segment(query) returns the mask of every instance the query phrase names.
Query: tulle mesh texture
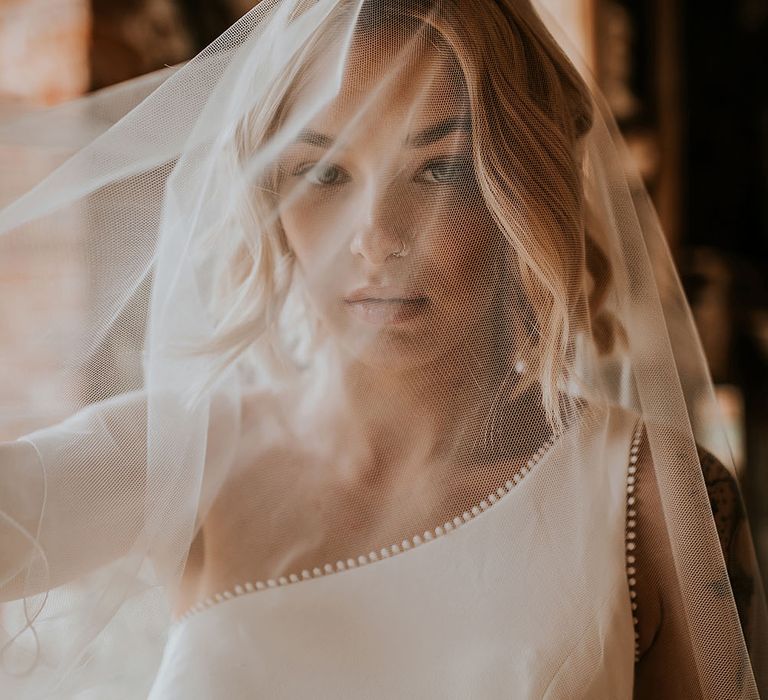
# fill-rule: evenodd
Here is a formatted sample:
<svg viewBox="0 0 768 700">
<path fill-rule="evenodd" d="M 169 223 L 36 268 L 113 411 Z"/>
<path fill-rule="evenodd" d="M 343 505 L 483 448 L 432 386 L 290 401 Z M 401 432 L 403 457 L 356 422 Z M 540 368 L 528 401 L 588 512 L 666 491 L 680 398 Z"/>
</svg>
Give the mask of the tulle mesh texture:
<svg viewBox="0 0 768 700">
<path fill-rule="evenodd" d="M 586 429 L 615 406 L 643 417 L 645 478 L 656 480 L 655 534 L 667 544 L 673 564 L 664 580 L 666 609 L 702 698 L 758 697 L 764 666 L 764 601 L 759 579 L 753 581 L 750 625 L 740 622 L 699 464 L 696 415 L 712 410 L 714 395 L 691 317 L 651 205 L 635 174 L 626 172 L 621 141 L 596 91 L 567 59 L 527 1 L 264 0 L 189 64 L 0 128 L 5 147 L 38 154 L 44 171 L 73 155 L 45 177 L 20 172 L 11 179 L 32 189 L 0 211 L 3 328 L 0 472 L 0 590 L 2 594 L 2 682 L 20 698 L 53 691 L 67 698 L 88 687 L 95 697 L 138 697 L 150 690 L 172 621 L 202 601 L 250 582 L 287 579 L 364 556 L 486 509 L 489 494 L 520 481 L 550 446 L 569 436 L 567 460 L 589 475 L 599 439 Z M 573 549 L 552 552 L 553 572 L 568 561 L 585 568 L 610 545 L 586 529 Z M 584 614 L 601 604 L 577 587 L 570 602 Z M 556 459 L 538 484 L 557 484 Z M 499 584 L 477 606 L 492 606 Z M 516 543 L 522 553 L 542 539 Z"/>
</svg>

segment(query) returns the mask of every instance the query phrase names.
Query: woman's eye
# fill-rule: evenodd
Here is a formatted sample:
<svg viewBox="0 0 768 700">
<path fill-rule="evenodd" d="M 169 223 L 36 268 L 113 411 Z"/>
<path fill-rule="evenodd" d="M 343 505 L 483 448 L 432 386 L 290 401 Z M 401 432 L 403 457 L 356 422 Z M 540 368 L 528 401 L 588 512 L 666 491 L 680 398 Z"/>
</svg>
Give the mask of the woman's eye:
<svg viewBox="0 0 768 700">
<path fill-rule="evenodd" d="M 471 177 L 472 169 L 471 161 L 465 157 L 458 159 L 443 159 L 429 162 L 422 170 L 418 178 L 430 184 L 449 184 L 465 182 Z"/>
<path fill-rule="evenodd" d="M 308 180 L 313 184 L 323 186 L 329 186 L 342 184 L 348 180 L 349 178 L 345 171 L 336 165 L 328 164 L 316 163 L 299 169 L 295 174 Z"/>
</svg>

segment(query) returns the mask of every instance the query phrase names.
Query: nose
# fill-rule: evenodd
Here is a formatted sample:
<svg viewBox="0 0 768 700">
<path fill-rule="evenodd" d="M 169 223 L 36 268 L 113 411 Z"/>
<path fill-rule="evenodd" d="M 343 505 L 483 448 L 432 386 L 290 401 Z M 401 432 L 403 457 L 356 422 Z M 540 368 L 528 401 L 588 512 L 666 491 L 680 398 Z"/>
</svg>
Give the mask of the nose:
<svg viewBox="0 0 768 700">
<path fill-rule="evenodd" d="M 359 210 L 354 218 L 356 225 L 350 244 L 350 252 L 355 256 L 360 256 L 373 265 L 381 265 L 391 257 L 403 257 L 407 252 L 408 225 L 403 192 L 398 193 L 398 187 L 392 186 L 378 190 L 373 186 L 369 186 L 354 206 Z"/>
</svg>

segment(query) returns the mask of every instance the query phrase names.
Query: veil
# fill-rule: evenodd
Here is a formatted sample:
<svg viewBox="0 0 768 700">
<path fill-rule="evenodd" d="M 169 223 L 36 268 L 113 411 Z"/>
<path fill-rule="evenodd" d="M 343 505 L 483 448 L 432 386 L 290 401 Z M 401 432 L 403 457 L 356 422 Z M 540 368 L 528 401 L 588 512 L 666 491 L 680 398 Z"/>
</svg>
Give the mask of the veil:
<svg viewBox="0 0 768 700">
<path fill-rule="evenodd" d="M 627 610 L 635 627 L 637 670 L 654 655 L 677 659 L 691 680 L 686 698 L 756 698 L 767 692 L 764 595 L 725 437 L 701 418 L 717 414 L 714 392 L 695 327 L 657 217 L 591 75 L 568 60 L 530 0 L 263 0 L 192 61 L 55 108 L 1 122 L 0 146 L 8 164 L 23 151 L 37 168 L 6 168 L 0 214 L 0 518 L 0 689 L 5 697 L 145 697 L 154 683 L 169 634 L 180 618 L 207 613 L 222 596 L 263 596 L 387 557 L 393 568 L 472 518 L 491 516 L 496 487 L 517 485 L 540 465 L 539 488 L 557 490 L 559 472 L 572 464 L 598 505 L 612 496 L 599 490 L 598 462 L 616 473 L 606 437 L 611 410 L 633 417 L 638 430 L 627 489 L 629 526 L 615 564 L 628 567 Z M 553 580 L 569 580 L 562 603 L 589 622 L 600 606 L 578 576 L 613 554 L 614 540 L 596 528 L 570 533 L 576 546 L 550 553 Z M 669 634 L 644 646 L 643 591 L 658 589 Z M 557 523 L 542 519 L 530 528 L 549 537 L 515 544 L 522 571 L 558 533 Z M 513 593 L 497 580 L 476 597 L 478 607 Z M 574 497 L 562 519 L 587 505 Z"/>
</svg>

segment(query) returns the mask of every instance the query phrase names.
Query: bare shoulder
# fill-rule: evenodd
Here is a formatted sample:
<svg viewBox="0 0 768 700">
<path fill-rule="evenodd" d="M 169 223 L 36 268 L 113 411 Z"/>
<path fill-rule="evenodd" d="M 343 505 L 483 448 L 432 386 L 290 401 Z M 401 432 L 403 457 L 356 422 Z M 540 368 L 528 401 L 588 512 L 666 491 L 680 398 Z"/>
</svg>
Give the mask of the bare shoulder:
<svg viewBox="0 0 768 700">
<path fill-rule="evenodd" d="M 636 684 L 637 698 L 653 694 L 654 698 L 679 697 L 681 693 L 695 693 L 685 697 L 695 697 L 698 690 L 695 667 L 684 631 L 687 627 L 681 617 L 683 608 L 676 580 L 676 571 L 659 490 L 656 469 L 644 428 L 638 458 L 636 548 L 637 567 L 636 586 L 638 607 L 636 612 L 640 660 L 636 668 Z M 743 627 L 748 629 L 754 582 L 753 559 L 746 515 L 736 479 L 720 460 L 697 444 L 698 458 L 729 578 Z M 679 672 L 673 675 L 669 673 L 670 666 L 675 666 Z"/>
<path fill-rule="evenodd" d="M 745 637 L 749 639 L 754 611 L 752 602 L 756 589 L 755 561 L 747 515 L 738 483 L 731 471 L 716 457 L 700 446 L 697 446 L 701 466 L 717 531 L 729 578 Z"/>
</svg>

